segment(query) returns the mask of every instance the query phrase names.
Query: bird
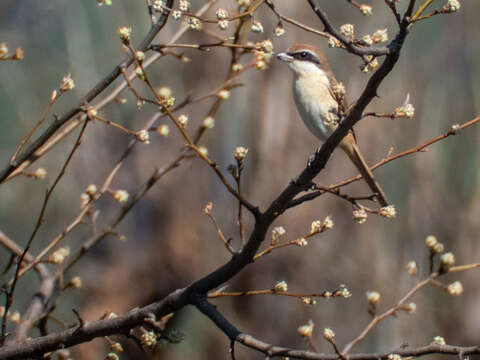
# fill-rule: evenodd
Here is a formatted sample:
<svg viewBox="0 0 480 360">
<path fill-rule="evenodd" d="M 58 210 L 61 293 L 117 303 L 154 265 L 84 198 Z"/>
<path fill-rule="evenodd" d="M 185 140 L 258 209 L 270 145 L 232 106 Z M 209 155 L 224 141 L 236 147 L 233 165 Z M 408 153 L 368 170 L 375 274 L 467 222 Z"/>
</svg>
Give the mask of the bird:
<svg viewBox="0 0 480 360">
<path fill-rule="evenodd" d="M 342 85 L 338 83 L 332 71 L 324 54 L 315 46 L 307 44 L 295 44 L 285 51 L 276 55 L 277 59 L 286 62 L 294 74 L 293 85 L 293 96 L 299 114 L 306 126 L 312 134 L 322 141 L 326 140 L 336 129 L 346 108 L 345 101 L 339 90 Z M 388 206 L 387 198 L 384 192 L 374 177 L 358 147 L 354 133 L 350 131 L 342 140 L 339 145 L 356 167 L 374 194 L 382 207 Z"/>
</svg>

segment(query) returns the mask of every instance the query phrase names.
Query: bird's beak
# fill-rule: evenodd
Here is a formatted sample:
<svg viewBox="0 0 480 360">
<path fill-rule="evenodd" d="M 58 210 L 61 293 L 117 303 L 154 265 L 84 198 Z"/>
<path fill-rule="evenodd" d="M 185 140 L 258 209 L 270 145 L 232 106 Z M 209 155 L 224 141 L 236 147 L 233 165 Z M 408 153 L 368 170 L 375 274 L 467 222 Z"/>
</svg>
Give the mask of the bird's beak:
<svg viewBox="0 0 480 360">
<path fill-rule="evenodd" d="M 286 62 L 292 62 L 294 58 L 286 53 L 278 53 L 276 56 L 277 59 Z"/>
</svg>

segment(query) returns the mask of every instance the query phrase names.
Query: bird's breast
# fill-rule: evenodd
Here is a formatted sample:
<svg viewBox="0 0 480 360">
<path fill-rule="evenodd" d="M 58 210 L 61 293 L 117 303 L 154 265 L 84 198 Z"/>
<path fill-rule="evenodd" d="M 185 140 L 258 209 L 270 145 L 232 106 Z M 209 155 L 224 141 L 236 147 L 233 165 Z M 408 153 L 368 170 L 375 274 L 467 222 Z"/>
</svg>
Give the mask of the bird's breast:
<svg viewBox="0 0 480 360">
<path fill-rule="evenodd" d="M 326 76 L 303 76 L 295 79 L 293 85 L 293 92 L 294 98 L 299 114 L 309 130 L 317 137 L 323 141 L 334 131 L 338 123 L 338 105 L 336 101 L 332 96 L 328 79 Z"/>
</svg>

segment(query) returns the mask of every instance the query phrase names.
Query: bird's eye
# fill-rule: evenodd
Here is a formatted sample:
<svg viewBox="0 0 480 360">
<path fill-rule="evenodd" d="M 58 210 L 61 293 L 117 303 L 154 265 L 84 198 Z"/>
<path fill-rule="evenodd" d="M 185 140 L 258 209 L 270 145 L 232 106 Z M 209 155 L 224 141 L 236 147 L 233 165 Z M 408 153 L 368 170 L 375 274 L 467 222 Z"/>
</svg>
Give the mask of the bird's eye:
<svg viewBox="0 0 480 360">
<path fill-rule="evenodd" d="M 301 57 L 303 58 L 307 58 L 308 57 L 308 53 L 306 51 L 302 51 L 300 54 Z"/>
</svg>

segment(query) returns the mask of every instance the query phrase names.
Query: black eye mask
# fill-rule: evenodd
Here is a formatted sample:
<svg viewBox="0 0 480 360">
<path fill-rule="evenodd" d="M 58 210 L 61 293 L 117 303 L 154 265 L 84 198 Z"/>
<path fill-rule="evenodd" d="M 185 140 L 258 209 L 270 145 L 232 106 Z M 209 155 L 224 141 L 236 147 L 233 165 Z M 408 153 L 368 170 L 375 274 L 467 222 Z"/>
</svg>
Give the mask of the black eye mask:
<svg viewBox="0 0 480 360">
<path fill-rule="evenodd" d="M 307 51 L 298 51 L 300 52 L 289 53 L 287 54 L 298 60 L 307 61 L 317 64 L 319 64 L 319 62 L 317 58 L 314 55 Z"/>
</svg>

